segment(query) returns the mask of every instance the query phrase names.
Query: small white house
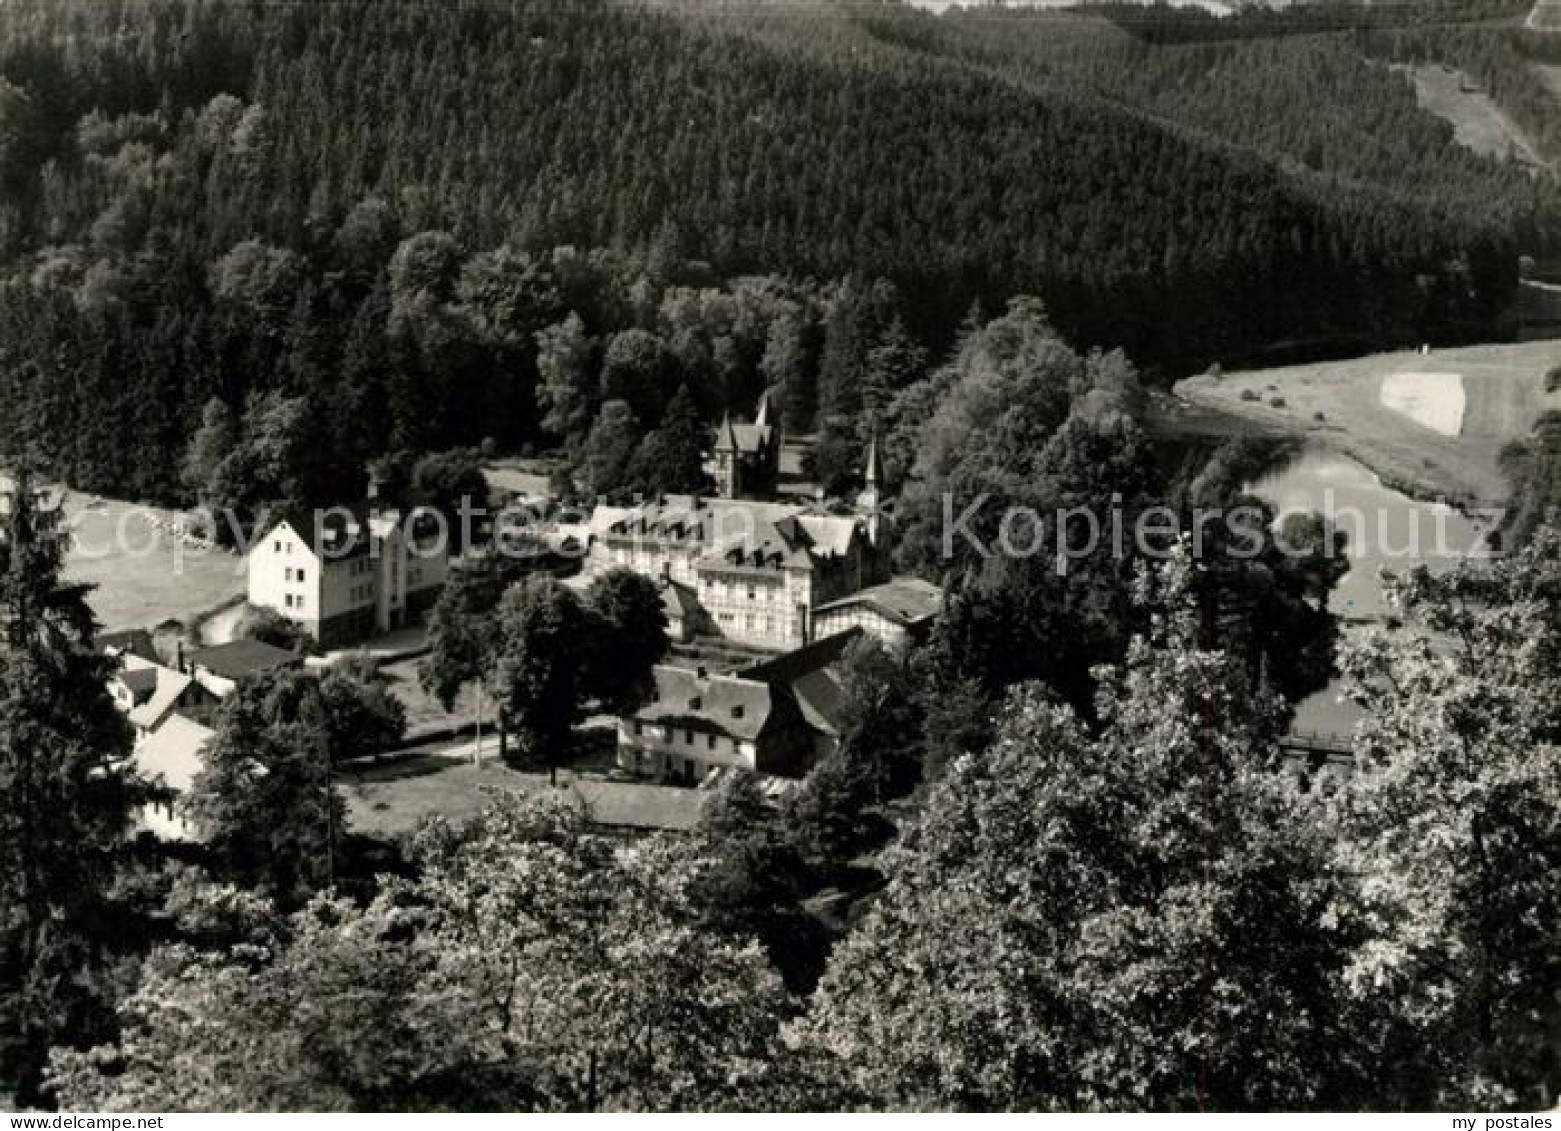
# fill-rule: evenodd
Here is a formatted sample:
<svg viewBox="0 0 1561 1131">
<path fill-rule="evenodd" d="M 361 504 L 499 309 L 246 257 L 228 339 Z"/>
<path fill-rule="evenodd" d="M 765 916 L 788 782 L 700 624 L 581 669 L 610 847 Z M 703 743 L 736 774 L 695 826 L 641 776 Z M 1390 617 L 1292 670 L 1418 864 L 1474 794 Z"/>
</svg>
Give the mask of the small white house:
<svg viewBox="0 0 1561 1131">
<path fill-rule="evenodd" d="M 108 691 L 116 706 L 133 725 L 138 743 L 159 728 L 176 712 L 197 717 L 208 713 L 217 698 L 189 674 L 143 658 L 132 652 L 117 653 L 120 667 L 109 680 Z"/>
</svg>

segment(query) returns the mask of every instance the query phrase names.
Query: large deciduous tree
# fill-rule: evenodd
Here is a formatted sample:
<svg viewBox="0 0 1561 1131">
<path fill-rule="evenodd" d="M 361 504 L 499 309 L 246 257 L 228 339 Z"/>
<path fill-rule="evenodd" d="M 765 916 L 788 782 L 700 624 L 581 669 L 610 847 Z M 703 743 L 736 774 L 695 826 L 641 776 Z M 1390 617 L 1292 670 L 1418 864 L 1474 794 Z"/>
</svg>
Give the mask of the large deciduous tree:
<svg viewBox="0 0 1561 1131">
<path fill-rule="evenodd" d="M 656 583 L 645 576 L 626 569 L 613 569 L 593 581 L 585 597 L 595 623 L 590 626 L 592 645 L 586 654 L 587 691 L 606 709 L 621 714 L 635 710 L 650 691 L 651 668 L 663 658 L 668 650 L 667 623 L 661 595 Z"/>
<path fill-rule="evenodd" d="M 1561 532 L 1541 527 L 1523 553 L 1498 561 L 1472 562 L 1440 578 L 1419 571 L 1389 583 L 1390 603 L 1408 626 L 1355 639 L 1344 649 L 1343 668 L 1366 715 L 1355 734 L 1356 772 L 1340 795 L 1340 864 L 1363 877 L 1351 915 L 1369 934 L 1349 968 L 1349 985 L 1383 1064 L 1381 1102 L 1388 1106 L 1469 1108 L 1550 1107 L 1561 1091 L 1561 748 Z"/>
<path fill-rule="evenodd" d="M 1338 1003 L 1348 939 L 1328 916 L 1340 894 L 1318 808 L 1278 766 L 1279 706 L 1255 693 L 1231 658 L 1196 647 L 1196 617 L 1181 564 L 1160 574 L 1153 631 L 1133 644 L 1124 669 L 1104 673 L 1098 736 L 1033 685 L 1013 692 L 994 745 L 953 763 L 888 860 L 889 887 L 859 930 L 836 950 L 803 1029 L 878 1103 L 985 1108 L 1282 1108 L 1350 1104 L 1351 1050 Z"/>
<path fill-rule="evenodd" d="M 423 688 L 437 698 L 446 711 L 451 710 L 463 686 L 482 680 L 491 666 L 499 640 L 499 628 L 495 614 L 508 582 L 501 558 L 487 554 L 455 564 L 428 619 L 428 653 L 418 664 L 418 677 Z"/>
<path fill-rule="evenodd" d="M 204 764 L 182 806 L 228 876 L 263 887 L 285 903 L 295 904 L 335 882 L 338 852 L 346 830 L 346 805 L 334 783 L 334 768 L 343 761 L 379 752 L 400 737 L 405 725 L 404 710 L 362 666 L 354 665 L 317 677 L 306 672 L 284 671 L 242 682 L 223 704 L 215 734 L 205 750 Z"/>
<path fill-rule="evenodd" d="M 558 800 L 506 797 L 460 832 L 440 822 L 424 828 L 415 845 L 419 875 L 361 909 L 342 901 L 317 900 L 285 924 L 272 947 L 211 955 L 174 947 L 153 957 L 145 983 L 120 1012 L 123 1035 L 116 1046 L 56 1056 L 52 1079 L 72 1107 L 174 1110 L 290 1109 L 449 1110 L 482 1106 L 516 1110 L 675 1110 L 818 1106 L 798 1059 L 778 1038 L 790 1000 L 756 944 L 703 926 L 689 891 L 710 862 L 677 843 L 651 840 L 633 848 L 588 830 L 580 809 Z"/>
<path fill-rule="evenodd" d="M 532 575 L 506 590 L 498 609 L 498 643 L 487 680 L 498 704 L 505 739 L 513 738 L 522 756 L 555 769 L 569 758 L 572 747 L 572 728 L 579 719 L 587 684 L 579 658 L 590 652 L 593 636 L 591 617 L 577 595 L 547 575 Z"/>
</svg>

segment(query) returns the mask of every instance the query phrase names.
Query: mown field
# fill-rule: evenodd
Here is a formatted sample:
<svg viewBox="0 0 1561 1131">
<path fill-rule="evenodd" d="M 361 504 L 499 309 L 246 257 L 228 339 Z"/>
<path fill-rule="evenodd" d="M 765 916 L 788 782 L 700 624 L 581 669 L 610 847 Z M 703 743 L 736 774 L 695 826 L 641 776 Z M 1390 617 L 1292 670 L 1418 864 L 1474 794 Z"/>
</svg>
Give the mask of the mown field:
<svg viewBox="0 0 1561 1131">
<path fill-rule="evenodd" d="M 1250 421 L 1317 439 L 1342 451 L 1372 468 L 1387 482 L 1423 497 L 1438 497 L 1470 506 L 1499 503 L 1510 492 L 1498 459 L 1505 444 L 1528 433 L 1542 411 L 1561 408 L 1561 392 L 1544 393 L 1545 373 L 1561 364 L 1561 340 L 1434 350 L 1427 356 L 1413 350 L 1321 364 L 1193 377 L 1178 384 L 1176 393 L 1194 405 L 1224 411 Z M 1461 374 L 1465 400 L 1461 433 L 1446 436 L 1382 405 L 1382 378 L 1393 373 Z"/>
<path fill-rule="evenodd" d="M 54 487 L 49 496 L 63 498 L 65 528 L 70 538 L 65 571 L 67 579 L 95 586 L 87 600 L 103 628 L 110 630 L 154 626 L 171 618 L 185 625 L 240 595 L 247 584 L 242 558 L 218 549 L 200 547 L 181 540 L 159 524 L 173 520 L 174 512 Z M 0 474 L 0 490 L 10 490 L 12 481 Z"/>
</svg>

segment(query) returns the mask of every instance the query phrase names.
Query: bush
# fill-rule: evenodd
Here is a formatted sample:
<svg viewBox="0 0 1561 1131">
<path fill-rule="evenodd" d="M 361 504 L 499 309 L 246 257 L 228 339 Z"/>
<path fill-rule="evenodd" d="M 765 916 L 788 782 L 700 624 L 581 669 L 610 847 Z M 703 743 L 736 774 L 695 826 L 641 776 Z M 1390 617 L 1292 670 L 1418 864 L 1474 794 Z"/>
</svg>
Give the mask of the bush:
<svg viewBox="0 0 1561 1131">
<path fill-rule="evenodd" d="M 1284 397 L 1280 396 L 1274 396 L 1269 399 L 1269 405 L 1276 409 L 1282 409 L 1286 407 L 1286 401 Z"/>
<path fill-rule="evenodd" d="M 314 640 L 302 627 L 271 608 L 250 606 L 246 610 L 236 626 L 234 637 L 253 640 L 301 653 L 309 653 L 317 649 Z"/>
<path fill-rule="evenodd" d="M 1550 369 L 1546 375 L 1544 388 L 1547 394 L 1554 393 L 1561 389 L 1561 364 Z"/>
<path fill-rule="evenodd" d="M 1254 389 L 1243 389 L 1240 395 L 1240 399 L 1244 401 L 1255 402 L 1260 399 L 1259 395 Z"/>
</svg>

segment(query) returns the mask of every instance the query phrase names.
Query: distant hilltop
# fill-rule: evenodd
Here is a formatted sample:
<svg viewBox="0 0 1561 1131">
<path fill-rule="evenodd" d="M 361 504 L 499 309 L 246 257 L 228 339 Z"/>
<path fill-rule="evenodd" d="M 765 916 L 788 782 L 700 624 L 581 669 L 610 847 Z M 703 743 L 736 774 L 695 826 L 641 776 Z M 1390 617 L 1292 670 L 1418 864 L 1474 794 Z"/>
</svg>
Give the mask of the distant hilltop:
<svg viewBox="0 0 1561 1131">
<path fill-rule="evenodd" d="M 1227 16 L 1244 7 L 1258 7 L 1281 8 L 1289 6 L 1292 0 L 1120 0 L 1125 3 L 1134 3 L 1147 7 L 1162 4 L 1178 8 L 1200 8 L 1216 16 Z M 981 7 L 1018 7 L 1062 9 L 1083 6 L 1079 0 L 969 0 L 958 5 L 951 0 L 908 0 L 912 6 L 938 12 L 954 7 L 976 8 Z"/>
</svg>

